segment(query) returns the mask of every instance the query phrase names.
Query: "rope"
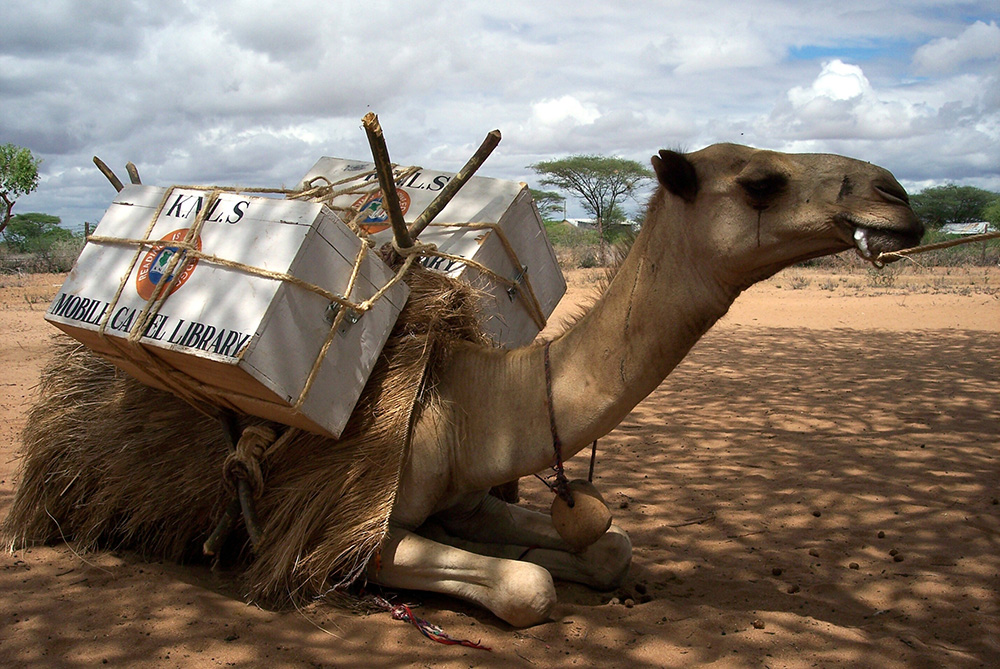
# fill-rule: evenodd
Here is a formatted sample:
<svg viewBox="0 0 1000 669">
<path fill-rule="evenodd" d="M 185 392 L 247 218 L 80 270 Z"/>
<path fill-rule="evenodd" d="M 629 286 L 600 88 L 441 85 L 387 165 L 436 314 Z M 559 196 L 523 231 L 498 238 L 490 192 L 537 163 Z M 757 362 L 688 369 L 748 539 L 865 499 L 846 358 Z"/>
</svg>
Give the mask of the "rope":
<svg viewBox="0 0 1000 669">
<path fill-rule="evenodd" d="M 575 503 L 568 487 L 569 482 L 565 474 L 562 453 L 562 443 L 558 433 L 555 421 L 550 359 L 549 350 L 551 342 L 547 340 L 544 345 L 544 366 L 546 389 L 546 404 L 550 421 L 550 428 L 553 440 L 553 449 L 555 453 L 555 462 L 554 467 L 556 483 L 551 484 L 539 475 L 534 475 L 565 501 L 570 508 L 574 507 Z M 598 441 L 596 438 L 592 445 L 588 477 L 588 483 L 593 481 Z M 522 553 L 521 559 L 531 548 Z"/>
<path fill-rule="evenodd" d="M 438 255 L 437 245 L 430 243 L 425 243 L 414 240 L 412 246 L 406 247 L 399 247 L 394 237 L 391 243 L 393 250 L 400 256 L 404 258 L 427 255 Z"/>
<path fill-rule="evenodd" d="M 598 440 L 595 439 L 592 445 L 592 451 L 590 461 L 588 476 L 588 482 L 593 482 L 596 459 L 597 448 Z"/>
<path fill-rule="evenodd" d="M 263 491 L 264 485 L 264 479 L 261 464 L 265 451 L 275 440 L 277 435 L 274 430 L 266 426 L 251 426 L 244 429 L 234 451 L 227 456 L 223 466 L 223 478 L 227 491 L 233 495 L 237 494 L 239 480 L 244 480 L 248 482 L 254 499 L 259 499 Z"/>
<path fill-rule="evenodd" d="M 549 414 L 551 435 L 553 440 L 553 449 L 555 453 L 555 463 L 553 467 L 555 471 L 555 483 L 549 486 L 555 493 L 565 501 L 571 509 L 576 505 L 568 487 L 568 480 L 565 474 L 562 453 L 562 443 L 559 436 L 555 420 L 551 374 L 551 367 L 549 351 L 551 342 L 547 341 L 544 346 L 544 366 L 546 390 L 546 406 Z"/>
<path fill-rule="evenodd" d="M 199 234 L 221 193 L 263 193 L 284 194 L 287 199 L 313 201 L 354 215 L 341 217 L 367 243 L 368 233 L 359 225 L 366 213 L 363 207 L 368 198 L 360 199 L 352 207 L 334 207 L 333 200 L 348 195 L 370 196 L 379 191 L 378 182 L 367 179 L 376 172 L 372 170 L 333 182 L 322 176 L 314 177 L 300 189 L 176 186 L 166 188 L 141 238 L 130 238 L 90 235 L 88 243 L 134 246 L 135 251 L 98 328 L 98 335 L 107 346 L 143 369 L 165 387 L 206 416 L 215 417 L 219 407 L 232 408 L 231 403 L 212 386 L 203 383 L 151 353 L 141 340 L 185 271 L 202 262 L 263 278 L 287 283 L 316 294 L 341 307 L 322 344 L 297 398 L 290 404 L 299 411 L 304 404 L 348 310 L 362 315 L 398 283 L 420 257 L 438 257 L 465 264 L 501 285 L 519 289 L 517 294 L 523 297 L 525 307 L 538 329 L 545 329 L 546 318 L 526 270 L 522 271 L 518 282 L 507 278 L 474 259 L 442 252 L 433 244 L 417 243 L 406 249 L 394 248 L 404 261 L 392 278 L 369 299 L 356 303 L 349 298 L 371 243 L 361 244 L 346 288 L 340 293 L 318 286 L 287 273 L 268 270 L 201 251 Z M 107 335 L 107 327 L 144 249 L 165 248 L 175 249 L 163 273 L 168 278 L 158 283 L 135 319 L 125 342 Z M 207 191 L 207 197 L 184 239 L 175 241 L 149 239 L 154 227 L 174 192 L 181 189 Z M 515 268 L 524 268 L 499 223 L 468 223 L 434 223 L 434 227 L 459 227 L 473 230 L 487 229 L 494 233 Z M 417 166 L 402 168 L 394 166 L 394 182 L 399 183 L 421 169 Z"/>
</svg>

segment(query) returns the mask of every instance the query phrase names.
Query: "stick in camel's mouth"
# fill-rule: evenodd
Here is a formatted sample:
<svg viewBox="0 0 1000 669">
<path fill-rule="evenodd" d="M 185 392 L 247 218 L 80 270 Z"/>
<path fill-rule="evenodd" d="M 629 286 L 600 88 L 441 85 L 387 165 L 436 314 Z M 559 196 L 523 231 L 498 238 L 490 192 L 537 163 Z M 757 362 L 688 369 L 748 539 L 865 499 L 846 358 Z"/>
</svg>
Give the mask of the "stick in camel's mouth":
<svg viewBox="0 0 1000 669">
<path fill-rule="evenodd" d="M 917 246 L 919 242 L 919 238 L 916 234 L 900 231 L 868 227 L 854 223 L 853 234 L 853 240 L 855 248 L 859 256 L 871 263 L 876 267 L 881 268 L 887 263 L 899 260 L 901 256 L 893 256 L 899 251 Z"/>
</svg>

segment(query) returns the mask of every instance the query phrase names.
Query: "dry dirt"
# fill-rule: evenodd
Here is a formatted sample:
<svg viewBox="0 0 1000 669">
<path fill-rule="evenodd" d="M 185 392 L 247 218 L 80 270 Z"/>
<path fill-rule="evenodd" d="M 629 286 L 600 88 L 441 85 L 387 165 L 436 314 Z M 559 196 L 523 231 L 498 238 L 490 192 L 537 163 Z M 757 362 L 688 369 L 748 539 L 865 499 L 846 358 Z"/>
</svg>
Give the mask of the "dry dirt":
<svg viewBox="0 0 1000 669">
<path fill-rule="evenodd" d="M 319 603 L 301 611 L 269 612 L 243 602 L 232 579 L 202 567 L 146 562 L 130 552 L 77 555 L 69 544 L 0 553 L 0 666 L 247 666 L 298 667 L 468 666 L 987 667 L 1000 666 L 1000 271 L 977 269 L 875 275 L 847 267 L 834 273 L 794 268 L 748 291 L 658 390 L 600 443 L 596 482 L 635 544 L 633 567 L 622 589 L 608 594 L 559 583 L 560 602 L 550 623 L 515 631 L 488 614 L 447 598 L 404 592 L 403 600 L 422 604 L 416 612 L 453 636 L 480 641 L 493 652 L 435 644 L 387 614 L 355 615 Z M 41 318 L 61 276 L 0 277 L 0 517 L 5 515 L 15 489 L 18 438 L 52 331 Z M 571 290 L 564 303 L 578 303 L 594 284 L 594 271 L 570 271 Z M 524 503 L 540 507 L 550 500 L 539 482 L 522 482 Z M 569 462 L 570 477 L 586 475 L 586 457 Z"/>
</svg>

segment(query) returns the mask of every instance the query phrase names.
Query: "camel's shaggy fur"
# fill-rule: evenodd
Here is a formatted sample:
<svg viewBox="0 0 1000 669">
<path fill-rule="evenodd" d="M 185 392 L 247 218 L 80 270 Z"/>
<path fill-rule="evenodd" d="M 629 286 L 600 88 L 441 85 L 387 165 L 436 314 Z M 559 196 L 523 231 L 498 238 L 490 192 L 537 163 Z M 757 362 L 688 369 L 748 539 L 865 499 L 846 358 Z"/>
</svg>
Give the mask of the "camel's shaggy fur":
<svg viewBox="0 0 1000 669">
<path fill-rule="evenodd" d="M 133 548 L 151 556 L 180 560 L 196 556 L 230 500 L 222 481 L 222 466 L 230 448 L 220 423 L 164 392 L 142 385 L 77 344 L 58 342 L 56 351 L 41 380 L 39 401 L 28 413 L 18 490 L 1 532 L 11 547 L 70 539 L 85 548 L 116 546 Z M 412 425 L 420 411 L 434 401 L 435 372 L 446 362 L 451 345 L 457 339 L 485 343 L 479 325 L 478 298 L 471 288 L 416 266 L 406 278 L 412 293 L 340 440 L 301 433 L 264 463 L 266 485 L 256 507 L 262 524 L 262 543 L 247 561 L 247 588 L 251 597 L 271 604 L 316 595 L 354 580 L 377 549 L 385 534 Z M 241 426 L 263 422 L 258 419 L 242 418 Z"/>
</svg>

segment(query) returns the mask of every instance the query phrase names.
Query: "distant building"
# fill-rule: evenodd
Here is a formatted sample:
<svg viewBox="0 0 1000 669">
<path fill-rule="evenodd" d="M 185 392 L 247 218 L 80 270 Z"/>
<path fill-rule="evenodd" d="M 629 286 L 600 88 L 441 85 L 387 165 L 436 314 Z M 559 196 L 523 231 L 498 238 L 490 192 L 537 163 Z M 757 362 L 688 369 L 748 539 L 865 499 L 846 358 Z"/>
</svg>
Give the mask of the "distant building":
<svg viewBox="0 0 1000 669">
<path fill-rule="evenodd" d="M 941 227 L 941 232 L 945 234 L 965 236 L 972 235 L 982 234 L 990 232 L 990 223 L 986 221 L 979 221 L 977 222 L 946 224 Z"/>
<path fill-rule="evenodd" d="M 562 221 L 579 229 L 586 229 L 597 230 L 597 225 L 596 219 L 588 218 L 567 218 Z M 627 226 L 634 231 L 638 231 L 641 227 L 640 223 L 632 219 L 626 219 L 622 221 L 610 225 L 620 225 Z"/>
</svg>

